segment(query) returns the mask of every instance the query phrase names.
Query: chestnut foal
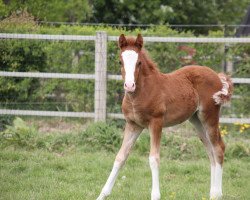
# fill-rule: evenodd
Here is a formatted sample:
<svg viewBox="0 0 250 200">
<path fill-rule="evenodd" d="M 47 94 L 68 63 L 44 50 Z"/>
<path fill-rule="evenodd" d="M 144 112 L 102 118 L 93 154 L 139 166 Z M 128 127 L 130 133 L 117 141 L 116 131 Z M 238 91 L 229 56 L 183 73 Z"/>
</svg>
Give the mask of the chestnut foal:
<svg viewBox="0 0 250 200">
<path fill-rule="evenodd" d="M 161 74 L 155 65 L 150 59 L 143 48 L 143 37 L 139 34 L 136 39 L 127 38 L 122 34 L 119 39 L 121 71 L 124 82 L 125 95 L 122 104 L 122 108 L 126 121 L 125 131 L 122 145 L 117 155 L 110 175 L 97 200 L 103 200 L 110 194 L 113 187 L 119 171 L 124 164 L 136 140 L 144 128 L 148 128 L 150 132 L 151 143 L 149 161 L 152 174 L 152 185 L 151 200 L 160 200 L 159 177 L 160 149 L 160 141 L 162 133 L 162 128 L 178 124 L 188 120 L 196 127 L 198 134 L 206 149 L 211 163 L 211 180 L 210 199 L 219 199 L 222 195 L 222 167 L 225 147 L 219 131 L 219 114 L 221 105 L 229 101 L 232 94 L 233 85 L 229 77 L 221 73 L 219 75 L 208 67 L 200 66 L 187 66 L 168 74 Z"/>
</svg>

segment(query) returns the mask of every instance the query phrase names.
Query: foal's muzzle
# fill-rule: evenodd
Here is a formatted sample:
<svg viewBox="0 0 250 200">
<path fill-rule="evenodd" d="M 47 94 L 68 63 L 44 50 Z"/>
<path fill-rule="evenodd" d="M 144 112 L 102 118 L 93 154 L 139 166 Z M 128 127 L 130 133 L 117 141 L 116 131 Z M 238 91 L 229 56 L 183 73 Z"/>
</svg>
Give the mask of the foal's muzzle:
<svg viewBox="0 0 250 200">
<path fill-rule="evenodd" d="M 124 84 L 124 88 L 126 92 L 134 92 L 136 87 L 135 82 L 125 82 Z"/>
</svg>

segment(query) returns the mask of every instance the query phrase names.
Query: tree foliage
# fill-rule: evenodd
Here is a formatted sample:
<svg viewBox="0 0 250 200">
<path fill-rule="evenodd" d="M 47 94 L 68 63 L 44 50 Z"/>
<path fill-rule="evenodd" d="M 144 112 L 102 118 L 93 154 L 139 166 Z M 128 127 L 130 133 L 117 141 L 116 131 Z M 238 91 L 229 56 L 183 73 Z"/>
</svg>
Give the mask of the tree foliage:
<svg viewBox="0 0 250 200">
<path fill-rule="evenodd" d="M 19 71 L 30 72 L 34 71 L 45 72 L 70 73 L 94 73 L 94 60 L 95 46 L 93 41 L 44 41 L 11 39 L 13 40 L 3 40 L 0 44 L 0 70 L 7 71 Z M 94 109 L 94 81 L 79 80 L 19 78 L 0 78 L 0 93 L 2 101 L 2 107 L 11 108 L 17 108 L 21 105 L 23 109 L 49 110 L 72 111 L 81 111 L 92 112 Z M 105 26 L 48 26 L 36 24 L 29 15 L 22 15 L 21 18 L 24 24 L 20 23 L 18 16 L 12 16 L 9 20 L 7 19 L 0 23 L 0 30 L 3 32 L 50 34 L 89 35 L 93 35 L 100 29 L 106 31 L 110 36 L 118 35 L 123 32 L 127 35 L 136 35 L 139 31 L 144 36 L 166 36 L 185 37 L 194 36 L 192 32 L 179 32 L 166 26 L 155 26 L 150 28 L 129 30 Z M 157 61 L 157 64 L 162 72 L 170 72 L 179 68 L 186 64 L 182 62 L 182 57 L 186 57 L 187 53 L 179 50 L 181 43 L 159 43 L 145 43 L 146 48 L 153 60 Z M 186 45 L 195 49 L 196 53 L 193 59 L 197 64 L 208 66 L 219 72 L 222 68 L 221 64 L 224 57 L 224 45 L 219 43 L 217 44 L 201 44 L 187 43 Z M 228 56 L 236 54 L 239 59 L 234 77 L 244 77 L 249 70 L 249 45 L 240 45 L 230 46 L 230 50 Z M 122 82 L 116 81 L 108 81 L 107 98 L 107 102 L 108 112 L 121 112 L 120 107 L 123 91 Z M 117 59 L 119 50 L 116 42 L 108 42 L 108 74 L 120 74 L 120 67 Z M 245 110 L 244 115 L 249 114 L 249 99 L 246 99 L 246 104 L 242 104 L 242 99 L 234 100 L 234 113 L 240 114 L 239 110 Z M 235 94 L 245 95 L 249 89 L 245 88 L 237 90 Z M 210 32 L 208 36 L 217 37 L 223 35 L 223 32 Z M 27 16 L 27 20 L 23 19 Z"/>
<path fill-rule="evenodd" d="M 0 7 L 0 15 L 1 13 L 3 18 L 9 15 L 13 12 L 20 12 L 26 8 L 30 14 L 31 13 L 39 20 L 53 22 L 81 22 L 89 20 L 91 15 L 91 9 L 90 5 L 87 0 L 68 0 L 64 1 L 60 0 L 21 0 L 23 1 L 17 0 L 1 0 Z"/>
<path fill-rule="evenodd" d="M 116 24 L 153 24 L 157 25 L 168 24 L 183 24 L 188 25 L 197 24 L 204 25 L 211 24 L 216 25 L 239 24 L 242 20 L 246 12 L 249 5 L 249 0 L 231 0 L 233 1 L 223 0 L 204 1 L 196 0 L 182 0 L 178 1 L 174 0 L 159 0 L 149 1 L 127 0 L 74 0 L 52 0 L 0 0 L 0 19 L 8 16 L 13 12 L 19 12 L 24 9 L 25 9 L 39 20 L 51 22 L 90 22 Z M 207 33 L 212 29 L 205 28 L 189 27 L 185 27 L 185 30 L 192 30 L 198 33 Z"/>
<path fill-rule="evenodd" d="M 182 0 L 178 1 L 174 0 L 160 0 L 148 1 L 126 0 L 117 1 L 115 0 L 93 0 L 93 21 L 100 23 L 132 24 L 167 24 L 192 25 L 196 24 L 201 25 L 206 25 L 210 24 L 214 25 L 235 24 L 239 24 L 246 13 L 249 2 L 248 0 L 236 0 L 232 1 L 224 0 L 202 1 L 198 0 Z M 208 28 L 186 27 L 185 30 L 192 30 L 197 33 L 205 33 L 207 34 L 210 29 Z"/>
</svg>

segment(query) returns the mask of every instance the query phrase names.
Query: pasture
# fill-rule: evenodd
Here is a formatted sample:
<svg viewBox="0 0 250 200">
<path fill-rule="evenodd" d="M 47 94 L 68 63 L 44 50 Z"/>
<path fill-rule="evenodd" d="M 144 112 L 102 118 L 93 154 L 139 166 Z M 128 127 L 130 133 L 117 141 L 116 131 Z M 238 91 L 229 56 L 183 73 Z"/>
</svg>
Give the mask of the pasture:
<svg viewBox="0 0 250 200">
<path fill-rule="evenodd" d="M 0 171 L 0 198 L 5 200 L 14 199 L 76 199 L 91 200 L 97 197 L 112 167 L 116 152 L 119 147 L 122 134 L 122 130 L 111 124 L 98 123 L 88 125 L 80 132 L 73 128 L 68 132 L 55 132 L 43 133 L 42 130 L 21 120 L 11 127 L 13 135 L 8 135 L 8 141 L 2 132 L 1 134 Z M 165 130 L 162 140 L 160 174 L 161 189 L 162 199 L 195 199 L 204 200 L 209 198 L 210 170 L 209 162 L 202 144 L 195 135 L 191 126 L 185 124 L 173 129 Z M 127 200 L 139 199 L 143 200 L 150 199 L 151 183 L 151 174 L 148 161 L 149 143 L 148 131 L 144 131 L 137 142 L 125 166 L 119 175 L 109 200 L 129 199 Z M 248 199 L 250 195 L 250 186 L 249 132 L 240 135 L 236 132 L 231 132 L 223 138 L 227 146 L 224 168 L 223 187 L 224 199 Z M 16 139 L 15 130 L 21 130 L 26 142 Z M 10 126 L 5 133 L 9 134 Z"/>
<path fill-rule="evenodd" d="M 187 2 L 163 1 L 149 1 L 145 3 L 137 1 L 113 1 L 111 8 L 108 1 L 89 1 L 83 0 L 49 3 L 42 0 L 30 1 L 0 1 L 0 8 L 0 129 L 0 200 L 35 200 L 94 199 L 103 200 L 110 193 L 116 179 L 116 183 L 108 200 L 150 200 L 159 200 L 161 190 L 161 199 L 184 200 L 211 200 L 220 199 L 222 192 L 222 165 L 224 160 L 223 187 L 223 199 L 250 199 L 250 98 L 249 79 L 250 42 L 249 33 L 245 34 L 250 11 L 247 0 L 226 1 L 207 3 L 192 0 Z M 169 128 L 161 129 L 165 124 L 176 125 L 188 119 L 198 129 L 200 141 L 193 127 L 187 123 Z M 232 101 L 220 112 L 220 106 L 232 97 Z M 137 137 L 139 137 L 124 167 L 122 167 Z M 125 35 L 137 36 L 136 39 L 126 38 Z M 152 131 L 143 130 L 141 136 L 142 127 L 147 127 Z M 204 144 L 209 155 L 210 163 L 206 154 Z M 234 82 L 234 91 L 232 96 L 232 86 Z M 222 137 L 226 145 L 226 153 L 223 142 Z M 142 47 L 148 50 L 148 55 Z M 232 81 L 226 74 L 231 75 Z"/>
</svg>

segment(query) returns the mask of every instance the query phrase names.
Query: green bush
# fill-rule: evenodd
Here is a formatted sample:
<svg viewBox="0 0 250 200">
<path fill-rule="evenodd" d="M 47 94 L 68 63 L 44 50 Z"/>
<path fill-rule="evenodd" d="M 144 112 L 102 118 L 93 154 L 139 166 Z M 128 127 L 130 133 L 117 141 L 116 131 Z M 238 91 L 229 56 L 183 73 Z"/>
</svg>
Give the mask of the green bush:
<svg viewBox="0 0 250 200">
<path fill-rule="evenodd" d="M 241 142 L 237 142 L 235 143 L 230 145 L 226 151 L 226 157 L 240 158 L 245 157 L 249 157 L 250 155 L 250 150 L 249 146 L 248 146 L 245 144 Z"/>
<path fill-rule="evenodd" d="M 36 145 L 37 130 L 34 128 L 36 127 L 28 126 L 21 118 L 17 117 L 13 122 L 13 126 L 7 125 L 5 130 L 2 132 L 0 132 L 0 140 L 2 145 L 6 146 L 12 145 L 16 147 L 21 147 L 34 148 Z"/>
<path fill-rule="evenodd" d="M 50 152 L 61 153 L 65 153 L 72 150 L 81 149 L 88 152 L 104 151 L 117 153 L 121 145 L 123 135 L 122 130 L 113 123 L 107 123 L 101 122 L 89 124 L 85 130 L 71 133 L 57 133 L 47 134 L 41 133 L 33 126 L 27 125 L 27 123 L 20 118 L 15 118 L 12 126 L 7 126 L 6 130 L 0 132 L 0 147 L 3 148 L 9 147 L 29 149 L 43 149 Z M 169 159 L 178 160 L 183 160 L 207 158 L 207 156 L 204 145 L 199 141 L 198 137 L 193 137 L 187 138 L 187 137 L 174 134 L 164 134 L 163 132 L 161 143 L 161 156 Z M 250 156 L 250 149 L 246 139 L 246 142 L 240 141 L 235 141 L 235 137 L 227 137 L 225 141 L 226 145 L 226 150 L 225 159 L 238 158 L 246 158 Z M 148 131 L 143 131 L 143 132 L 138 139 L 132 151 L 144 156 L 148 156 L 150 149 L 150 136 Z"/>
<path fill-rule="evenodd" d="M 12 115 L 1 115 L 0 118 L 0 132 L 4 130 L 5 129 L 7 125 L 11 125 L 12 122 L 15 117 Z"/>
<path fill-rule="evenodd" d="M 94 123 L 89 125 L 86 130 L 81 133 L 80 136 L 79 144 L 83 145 L 87 145 L 89 147 L 93 149 L 93 148 L 101 150 L 115 151 L 116 150 L 120 147 L 121 143 L 121 131 L 118 129 L 113 125 L 109 125 L 103 122 L 97 122 L 99 123 Z"/>
<path fill-rule="evenodd" d="M 144 155 L 148 156 L 150 149 L 150 136 L 148 132 L 149 131 L 146 131 L 142 133 L 137 140 L 135 144 L 135 145 L 134 149 L 140 153 L 142 155 Z"/>
<path fill-rule="evenodd" d="M 23 40 L 16 41 L 14 40 L 3 40 L 0 44 L 0 67 L 1 71 L 9 71 L 13 72 L 15 71 L 22 72 L 35 71 L 39 71 L 43 72 L 46 67 L 46 55 L 43 49 L 43 45 L 38 41 L 31 41 L 27 42 Z M 0 85 L 1 101 L 5 103 L 12 102 L 24 102 L 31 101 L 34 97 L 34 92 L 40 87 L 40 83 L 38 79 L 30 78 L 14 78 L 0 77 Z"/>
<path fill-rule="evenodd" d="M 0 70 L 7 71 L 34 71 L 47 72 L 70 73 L 94 73 L 95 55 L 95 48 L 94 41 L 56 41 L 22 40 L 13 39 L 9 40 L 3 40 L 0 45 Z M 0 78 L 1 107 L 19 109 L 21 104 L 22 109 L 73 111 L 79 111 L 92 112 L 94 109 L 94 81 L 76 80 L 48 79 L 20 78 L 4 78 Z M 0 31 L 10 33 L 60 34 L 79 35 L 95 35 L 98 30 L 106 31 L 108 35 L 117 36 L 124 32 L 127 35 L 136 35 L 140 32 L 144 36 L 160 36 L 191 37 L 195 35 L 191 32 L 178 32 L 166 26 L 156 26 L 143 29 L 138 28 L 131 30 L 106 26 L 68 26 L 64 25 L 60 26 L 48 26 L 36 24 L 33 19 L 28 16 L 28 20 L 8 19 L 0 22 Z M 159 67 L 162 72 L 170 72 L 184 66 L 180 59 L 187 54 L 179 50 L 179 45 L 186 45 L 196 49 L 195 62 L 200 65 L 205 65 L 212 68 L 218 72 L 222 70 L 221 64 L 224 59 L 224 44 L 164 43 L 156 43 L 146 42 L 145 46 L 153 60 L 157 61 Z M 250 101 L 247 95 L 250 91 L 249 86 L 236 86 L 235 94 L 243 99 L 233 99 L 231 107 L 223 108 L 223 114 L 229 116 L 248 116 L 250 111 L 249 107 Z M 249 45 L 238 44 L 231 46 L 227 55 L 229 59 L 234 60 L 235 56 L 237 57 L 236 63 L 237 68 L 233 75 L 239 77 L 246 77 L 249 71 L 249 54 L 250 50 Z M 121 81 L 108 81 L 107 100 L 107 106 L 108 112 L 121 112 L 120 105 L 124 93 Z M 118 47 L 117 42 L 108 42 L 108 74 L 120 74 L 120 67 L 118 61 Z M 222 31 L 208 33 L 212 37 L 219 37 L 223 36 Z"/>
</svg>

